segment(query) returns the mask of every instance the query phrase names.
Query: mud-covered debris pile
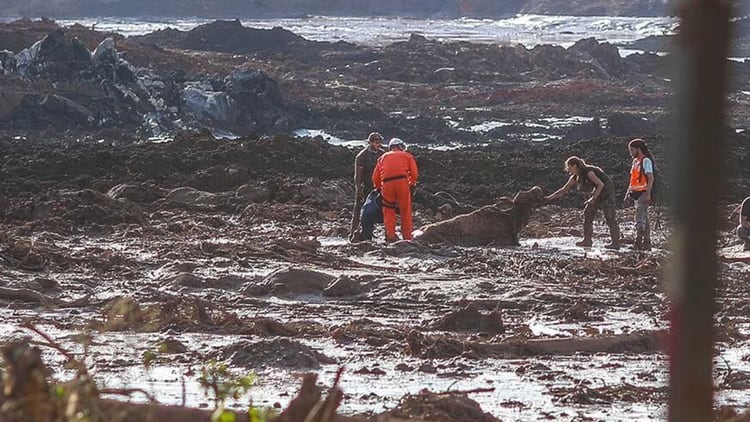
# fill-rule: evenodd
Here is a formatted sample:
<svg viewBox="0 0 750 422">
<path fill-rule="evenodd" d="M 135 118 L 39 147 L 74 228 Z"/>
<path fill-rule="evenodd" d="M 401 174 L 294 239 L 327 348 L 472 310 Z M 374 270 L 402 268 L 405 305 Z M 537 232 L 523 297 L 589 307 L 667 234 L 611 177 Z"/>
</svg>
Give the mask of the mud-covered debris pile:
<svg viewBox="0 0 750 422">
<path fill-rule="evenodd" d="M 320 368 L 321 364 L 333 364 L 337 361 L 297 341 L 285 338 L 275 338 L 258 342 L 240 342 L 227 347 L 217 353 L 214 357 L 224 360 L 229 360 L 234 366 L 250 368 L 262 368 L 267 367 L 297 369 L 315 369 Z"/>
<path fill-rule="evenodd" d="M 478 403 L 470 398 L 466 394 L 458 392 L 453 394 L 449 393 L 440 394 L 424 390 L 417 394 L 403 397 L 396 408 L 387 414 L 392 417 L 414 420 L 441 422 L 461 422 L 465 421 L 488 422 L 500 422 L 497 418 L 483 411 Z"/>
<path fill-rule="evenodd" d="M 476 304 L 472 303 L 458 310 L 449 313 L 430 324 L 432 329 L 446 331 L 469 332 L 476 332 L 492 334 L 500 334 L 504 332 L 505 328 L 502 319 L 502 313 L 498 310 L 494 310 L 488 313 L 480 312 Z"/>
<path fill-rule="evenodd" d="M 39 41 L 16 54 L 5 51 L 0 56 L 0 83 L 5 94 L 0 100 L 0 121 L 6 129 L 38 130 L 50 128 L 81 131 L 103 128 L 134 129 L 143 137 L 171 135 L 180 130 L 208 127 L 220 133 L 241 134 L 289 131 L 305 114 L 306 109 L 283 98 L 276 82 L 262 71 L 245 68 L 228 70 L 225 77 L 206 77 L 196 80 L 188 80 L 176 74 L 151 68 L 135 68 L 117 52 L 115 40 L 105 38 L 92 53 L 78 38 L 72 38 L 59 28 L 55 28 Z M 52 89 L 44 88 L 52 83 Z"/>
</svg>

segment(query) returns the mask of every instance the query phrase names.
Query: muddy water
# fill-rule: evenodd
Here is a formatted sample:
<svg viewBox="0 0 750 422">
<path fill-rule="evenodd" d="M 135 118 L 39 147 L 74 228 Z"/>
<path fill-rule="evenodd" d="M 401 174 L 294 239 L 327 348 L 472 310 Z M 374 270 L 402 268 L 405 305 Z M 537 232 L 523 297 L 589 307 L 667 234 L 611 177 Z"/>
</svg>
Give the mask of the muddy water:
<svg viewBox="0 0 750 422">
<path fill-rule="evenodd" d="M 576 236 L 538 236 L 547 229 L 544 223 L 531 227 L 519 248 L 401 248 L 376 243 L 351 245 L 330 230 L 306 228 L 277 221 L 268 226 L 246 226 L 231 218 L 223 229 L 196 228 L 191 236 L 168 234 L 140 237 L 122 233 L 105 236 L 36 236 L 37 248 L 55 247 L 59 254 L 91 261 L 50 269 L 42 276 L 59 281 L 59 299 L 70 301 L 89 295 L 89 305 L 33 308 L 14 302 L 0 312 L 2 341 L 30 334 L 18 326 L 28 319 L 81 357 L 83 350 L 75 335 L 88 331 L 93 337 L 85 359 L 102 385 L 114 388 L 140 387 L 165 403 L 204 407 L 213 405 L 197 383 L 198 369 L 212 358 L 228 361 L 238 374 L 257 372 L 260 381 L 248 397 L 232 405 L 245 406 L 251 397 L 255 404 L 284 407 L 294 394 L 302 372 L 319 372 L 321 382 L 329 383 L 340 365 L 347 369 L 341 385 L 347 394 L 342 409 L 346 413 L 378 412 L 395 406 L 403 395 L 427 388 L 437 391 L 495 388 L 490 392 L 472 395 L 485 410 L 504 420 L 574 419 L 585 417 L 594 420 L 664 420 L 667 357 L 662 353 L 612 353 L 490 358 L 460 352 L 449 357 L 423 358 L 409 352 L 405 334 L 415 329 L 425 335 L 492 344 L 511 339 L 569 338 L 620 334 L 664 328 L 665 296 L 659 287 L 657 264 L 666 254 L 661 249 L 641 256 L 628 251 L 610 252 L 601 247 L 607 241 L 603 226 L 597 226 L 595 247 L 586 250 L 573 246 Z M 142 307 L 165 302 L 163 295 L 198 299 L 240 318 L 268 317 L 285 324 L 296 325 L 298 332 L 280 337 L 271 334 L 235 332 L 232 327 L 167 325 L 148 333 L 136 327 L 123 331 L 100 330 L 108 300 L 120 296 L 133 296 Z M 747 315 L 729 312 L 721 325 L 736 327 L 718 346 L 716 360 L 717 397 L 720 404 L 747 406 L 746 387 L 726 384 L 727 375 L 750 373 L 747 339 L 750 331 Z M 257 295 L 248 293 L 245 287 L 288 265 L 357 280 L 361 293 L 337 298 L 295 288 Z M 483 311 L 502 310 L 504 333 L 435 331 L 431 323 L 471 302 Z M 30 283 L 41 274 L 7 269 L 0 275 L 5 283 Z M 734 281 L 721 296 L 724 304 L 738 304 L 748 288 Z M 60 379 L 70 374 L 62 368 L 63 358 L 53 350 L 44 352 Z M 187 351 L 175 353 L 159 352 L 159 344 L 168 338 L 180 341 Z M 750 274 L 747 264 L 732 264 L 727 277 L 737 281 Z M 245 356 L 222 354 L 230 347 L 246 341 Z M 147 369 L 142 363 L 144 352 L 155 351 L 158 357 Z M 320 245 L 295 250 L 295 241 L 315 239 Z M 199 282 L 177 282 L 175 278 L 186 271 L 197 277 Z M 268 233 L 274 232 L 289 244 L 268 243 Z M 235 276 L 240 282 L 217 282 L 227 276 Z M 554 220 L 571 221 L 578 215 L 568 214 Z"/>
</svg>

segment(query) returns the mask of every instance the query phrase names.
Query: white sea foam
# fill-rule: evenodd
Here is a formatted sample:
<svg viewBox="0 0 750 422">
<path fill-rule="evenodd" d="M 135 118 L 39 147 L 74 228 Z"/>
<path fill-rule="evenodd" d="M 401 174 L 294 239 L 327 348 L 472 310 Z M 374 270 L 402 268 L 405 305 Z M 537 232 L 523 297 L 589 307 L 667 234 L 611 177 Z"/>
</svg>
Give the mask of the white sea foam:
<svg viewBox="0 0 750 422">
<path fill-rule="evenodd" d="M 319 16 L 303 18 L 271 19 L 242 19 L 244 25 L 257 28 L 270 28 L 280 26 L 311 40 L 336 42 L 344 41 L 365 45 L 384 45 L 408 39 L 413 32 L 434 39 L 445 41 L 469 41 L 482 43 L 521 44 L 530 47 L 541 44 L 552 44 L 566 47 L 583 38 L 594 37 L 599 40 L 615 43 L 627 43 L 651 35 L 671 34 L 676 23 L 676 19 L 663 17 L 599 17 L 519 15 L 506 19 L 413 19 L 393 17 L 329 17 Z M 126 36 L 141 35 L 157 30 L 169 28 L 188 30 L 212 20 L 206 19 L 128 18 L 88 18 L 84 19 L 58 19 L 63 26 L 77 23 L 100 30 L 116 32 Z"/>
</svg>

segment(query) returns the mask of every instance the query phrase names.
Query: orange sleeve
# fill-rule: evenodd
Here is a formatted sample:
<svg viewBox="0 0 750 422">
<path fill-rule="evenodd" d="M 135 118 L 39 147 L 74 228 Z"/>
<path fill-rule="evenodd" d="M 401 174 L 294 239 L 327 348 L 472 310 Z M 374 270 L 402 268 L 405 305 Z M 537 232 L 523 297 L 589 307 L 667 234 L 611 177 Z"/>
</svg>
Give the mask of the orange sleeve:
<svg viewBox="0 0 750 422">
<path fill-rule="evenodd" d="M 410 179 L 409 177 L 410 185 L 412 186 L 416 185 L 419 174 L 418 175 L 418 170 L 416 162 L 413 156 L 410 153 L 409 165 Z"/>
<path fill-rule="evenodd" d="M 378 160 L 373 172 L 372 177 L 373 186 L 377 189 L 380 190 L 382 186 L 382 180 L 381 169 L 382 157 L 378 159 Z"/>
</svg>

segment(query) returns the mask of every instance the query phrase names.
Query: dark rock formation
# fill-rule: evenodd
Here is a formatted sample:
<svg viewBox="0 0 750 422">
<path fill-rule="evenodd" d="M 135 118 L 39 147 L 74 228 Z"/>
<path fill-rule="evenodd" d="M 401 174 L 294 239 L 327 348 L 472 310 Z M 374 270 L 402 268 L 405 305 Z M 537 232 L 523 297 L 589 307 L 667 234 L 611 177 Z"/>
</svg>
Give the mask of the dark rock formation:
<svg viewBox="0 0 750 422">
<path fill-rule="evenodd" d="M 56 28 L 38 42 L 16 54 L 9 51 L 0 51 L 0 76 L 8 77 L 0 81 L 0 123 L 4 128 L 34 130 L 51 128 L 77 131 L 111 127 L 136 131 L 143 137 L 170 135 L 181 129 L 211 128 L 221 133 L 239 134 L 281 132 L 289 131 L 307 112 L 306 107 L 285 100 L 276 82 L 264 73 L 254 69 L 233 70 L 225 79 L 185 81 L 177 74 L 161 74 L 149 69 L 138 69 L 119 55 L 113 38 L 104 38 L 91 53 L 81 41 Z"/>
</svg>

